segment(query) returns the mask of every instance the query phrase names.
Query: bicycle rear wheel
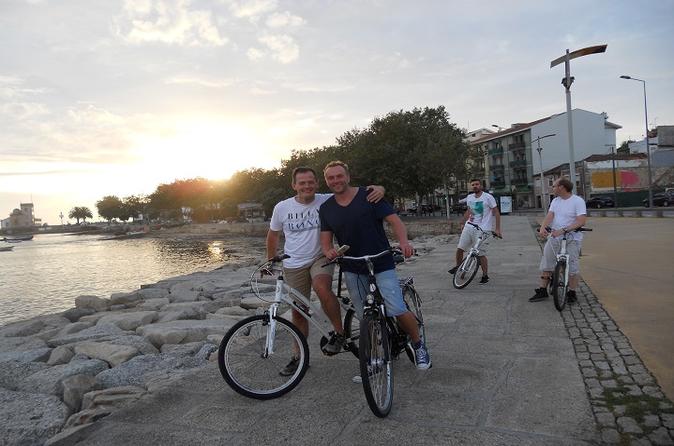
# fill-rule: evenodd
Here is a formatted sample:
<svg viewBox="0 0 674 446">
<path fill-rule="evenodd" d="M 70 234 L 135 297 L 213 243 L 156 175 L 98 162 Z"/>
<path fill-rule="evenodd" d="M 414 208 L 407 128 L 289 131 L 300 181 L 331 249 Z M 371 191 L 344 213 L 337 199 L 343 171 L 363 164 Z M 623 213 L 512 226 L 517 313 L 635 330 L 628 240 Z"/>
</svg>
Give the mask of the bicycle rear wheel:
<svg viewBox="0 0 674 446">
<path fill-rule="evenodd" d="M 459 266 L 453 277 L 453 286 L 458 289 L 461 289 L 465 287 L 472 281 L 476 274 L 480 264 L 479 257 L 473 254 L 468 254 L 463 260 Z"/>
<path fill-rule="evenodd" d="M 420 337 L 422 342 L 426 343 L 425 327 L 423 319 L 423 315 L 421 309 L 421 300 L 415 289 L 410 285 L 405 285 L 403 288 L 403 298 L 407 308 L 410 311 L 414 314 L 417 321 L 418 328 Z M 409 360 L 413 363 L 415 363 L 415 354 L 411 344 L 408 343 L 405 350 Z"/>
<path fill-rule="evenodd" d="M 346 346 L 358 359 L 359 357 L 359 349 L 360 327 L 360 322 L 357 317 L 355 311 L 352 309 L 348 309 L 346 313 L 343 321 L 344 333 L 345 337 L 351 339 L 351 343 Z"/>
<path fill-rule="evenodd" d="M 393 396 L 393 374 L 390 350 L 389 336 L 385 320 L 381 314 L 372 312 L 365 315 L 360 325 L 360 369 L 363 387 L 367 402 L 372 412 L 378 417 L 386 417 L 392 408 Z"/>
<path fill-rule="evenodd" d="M 230 329 L 221 342 L 218 353 L 218 363 L 221 374 L 228 384 L 237 392 L 247 397 L 264 400 L 280 397 L 297 386 L 304 376 L 309 364 L 309 351 L 306 338 L 291 322 L 279 317 L 275 317 L 276 327 L 272 334 L 268 315 L 256 315 L 242 320 Z M 298 359 L 297 368 L 286 376 L 281 373 L 293 357 Z M 265 354 L 268 334 L 274 337 L 273 354 Z"/>
<path fill-rule="evenodd" d="M 552 292 L 555 308 L 559 311 L 563 310 L 567 302 L 567 289 L 568 285 L 565 279 L 567 264 L 561 261 L 556 264 L 552 279 Z"/>
</svg>

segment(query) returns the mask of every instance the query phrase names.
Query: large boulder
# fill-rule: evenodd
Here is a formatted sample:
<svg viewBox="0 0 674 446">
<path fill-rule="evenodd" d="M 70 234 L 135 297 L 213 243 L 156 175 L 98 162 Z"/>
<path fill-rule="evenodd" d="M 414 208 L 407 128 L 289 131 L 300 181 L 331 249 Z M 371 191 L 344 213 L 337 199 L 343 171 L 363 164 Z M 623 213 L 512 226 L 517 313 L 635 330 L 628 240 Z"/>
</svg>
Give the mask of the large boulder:
<svg viewBox="0 0 674 446">
<path fill-rule="evenodd" d="M 116 305 L 125 305 L 136 304 L 141 298 L 137 291 L 126 293 L 113 293 L 110 298 L 110 302 L 111 306 Z"/>
<path fill-rule="evenodd" d="M 133 386 L 122 386 L 120 387 L 114 387 L 101 390 L 97 390 L 86 393 L 82 400 L 82 409 L 85 410 L 104 408 L 109 409 L 121 407 L 129 403 L 136 401 L 148 392 L 143 387 Z"/>
<path fill-rule="evenodd" d="M 94 389 L 96 385 L 95 377 L 88 375 L 77 374 L 66 378 L 62 381 L 63 391 L 63 400 L 72 412 L 78 412 L 81 406 L 83 396 Z"/>
<path fill-rule="evenodd" d="M 36 373 L 51 368 L 47 365 L 40 362 L 27 362 L 13 361 L 9 360 L 0 364 L 0 388 L 3 388 L 11 390 L 19 390 L 20 384 L 26 377 Z"/>
<path fill-rule="evenodd" d="M 225 334 L 236 322 L 223 319 L 211 319 L 209 320 L 180 320 L 158 323 L 144 326 L 137 328 L 137 333 L 144 337 L 156 347 L 160 349 L 163 344 L 175 344 L 193 342 L 204 340 L 211 334 Z"/>
<path fill-rule="evenodd" d="M 47 361 L 47 365 L 59 365 L 68 363 L 73 357 L 74 353 L 70 347 L 64 346 L 59 346 L 52 350 L 49 358 Z"/>
<path fill-rule="evenodd" d="M 78 332 L 94 325 L 92 322 L 75 322 L 65 326 L 59 330 L 57 336 L 62 336 Z"/>
<path fill-rule="evenodd" d="M 169 292 L 166 288 L 143 288 L 137 291 L 137 293 L 141 299 L 147 300 L 151 299 L 164 298 L 168 296 Z"/>
<path fill-rule="evenodd" d="M 88 295 L 80 295 L 75 300 L 75 304 L 76 308 L 81 309 L 90 309 L 96 311 L 96 312 L 105 311 L 109 308 L 110 304 L 110 300 L 106 298 L 101 298 L 96 296 Z"/>
<path fill-rule="evenodd" d="M 48 345 L 53 347 L 80 342 L 95 340 L 111 336 L 118 335 L 128 334 L 130 333 L 112 324 L 96 324 L 98 325 L 79 331 L 80 332 L 64 335 L 60 335 L 50 339 L 49 338 Z"/>
<path fill-rule="evenodd" d="M 104 342 L 83 342 L 75 345 L 74 352 L 78 354 L 83 354 L 91 358 L 98 359 L 105 361 L 113 367 L 127 361 L 131 358 L 139 354 L 139 352 L 135 347 L 123 345 L 117 345 Z"/>
<path fill-rule="evenodd" d="M 154 354 L 159 353 L 159 350 L 155 347 L 143 337 L 135 334 L 128 334 L 130 335 L 113 336 L 101 338 L 100 341 L 109 343 L 110 344 L 126 346 L 131 346 L 137 349 L 142 354 Z"/>
<path fill-rule="evenodd" d="M 0 329 L 0 336 L 5 337 L 24 337 L 33 335 L 38 333 L 46 327 L 46 324 L 38 318 L 34 318 L 30 320 L 12 323 L 5 326 Z"/>
<path fill-rule="evenodd" d="M 97 322 L 97 326 L 100 325 L 110 324 L 115 325 L 123 330 L 127 330 L 129 331 L 134 330 L 140 326 L 152 323 L 157 317 L 157 312 L 153 311 L 136 311 L 134 312 L 130 312 L 106 315 Z"/>
<path fill-rule="evenodd" d="M 156 298 L 148 299 L 142 302 L 138 307 L 140 310 L 155 311 L 159 310 L 163 307 L 170 303 L 170 301 L 166 296 L 161 298 Z"/>
<path fill-rule="evenodd" d="M 0 337 L 0 352 L 5 352 L 28 351 L 47 347 L 47 343 L 42 339 L 31 337 Z"/>
<path fill-rule="evenodd" d="M 97 384 L 104 388 L 134 385 L 135 386 L 145 387 L 147 382 L 161 381 L 166 384 L 173 380 L 183 376 L 194 368 L 204 366 L 207 362 L 191 356 L 182 356 L 181 355 L 163 354 L 137 356 L 115 368 L 103 371 L 96 376 Z"/>
<path fill-rule="evenodd" d="M 64 365 L 49 366 L 32 374 L 22 377 L 16 386 L 16 390 L 35 393 L 42 393 L 61 396 L 63 390 L 62 381 L 68 377 L 80 374 L 94 376 L 103 371 L 108 369 L 108 364 L 102 360 L 94 359 L 74 361 Z"/>
<path fill-rule="evenodd" d="M 97 311 L 91 308 L 72 308 L 67 310 L 62 313 L 65 318 L 72 322 L 77 322 L 81 317 L 92 314 Z"/>
<path fill-rule="evenodd" d="M 1 363 L 9 361 L 28 362 L 44 362 L 48 360 L 50 356 L 52 348 L 44 347 L 42 348 L 24 351 L 6 352 L 0 352 L 0 367 L 2 366 Z"/>
<path fill-rule="evenodd" d="M 0 440 L 0 444 L 7 445 L 25 445 L 42 444 L 49 438 L 59 432 L 69 414 L 68 407 L 55 396 L 13 391 L 0 388 Z"/>
</svg>

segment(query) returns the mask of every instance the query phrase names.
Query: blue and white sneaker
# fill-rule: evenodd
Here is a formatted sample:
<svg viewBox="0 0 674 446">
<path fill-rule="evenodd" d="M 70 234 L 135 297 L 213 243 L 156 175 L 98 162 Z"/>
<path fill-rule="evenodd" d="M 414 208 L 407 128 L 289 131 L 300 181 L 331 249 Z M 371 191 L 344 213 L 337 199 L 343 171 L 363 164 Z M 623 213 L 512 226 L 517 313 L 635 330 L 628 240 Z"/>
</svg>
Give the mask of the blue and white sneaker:
<svg viewBox="0 0 674 446">
<path fill-rule="evenodd" d="M 430 369 L 432 365 L 429 353 L 423 341 L 419 347 L 415 349 L 415 364 L 418 370 L 425 370 Z"/>
</svg>

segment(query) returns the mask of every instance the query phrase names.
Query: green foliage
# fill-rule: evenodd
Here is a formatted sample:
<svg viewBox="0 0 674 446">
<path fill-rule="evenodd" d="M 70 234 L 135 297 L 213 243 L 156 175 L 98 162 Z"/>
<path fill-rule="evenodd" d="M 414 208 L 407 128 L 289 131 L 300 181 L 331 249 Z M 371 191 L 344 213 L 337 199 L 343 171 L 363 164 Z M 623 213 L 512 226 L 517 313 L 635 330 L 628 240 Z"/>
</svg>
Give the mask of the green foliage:
<svg viewBox="0 0 674 446">
<path fill-rule="evenodd" d="M 92 218 L 92 214 L 88 207 L 83 206 L 79 207 L 76 206 L 70 210 L 69 214 L 69 218 L 74 218 L 77 220 L 77 224 L 79 224 L 81 219 L 86 222 L 86 218 Z"/>
<path fill-rule="evenodd" d="M 636 141 L 630 140 L 625 140 L 627 141 L 623 141 L 617 149 L 616 152 L 619 154 L 629 154 L 630 152 L 629 145 L 630 143 L 634 143 Z"/>
<path fill-rule="evenodd" d="M 430 193 L 439 186 L 451 175 L 455 175 L 464 169 L 469 146 L 463 142 L 464 133 L 455 125 L 449 122 L 449 116 L 443 106 L 435 108 L 416 108 L 411 111 L 392 112 L 381 118 L 375 118 L 368 128 L 363 130 L 354 129 L 341 136 L 338 141 L 343 150 L 344 159 L 350 166 L 353 184 L 380 184 L 387 188 L 387 194 L 396 197 L 408 197 Z"/>
<path fill-rule="evenodd" d="M 99 215 L 110 222 L 111 220 L 116 218 L 120 218 L 121 214 L 121 210 L 123 203 L 118 197 L 114 196 L 105 196 L 100 200 L 96 202 L 97 211 Z"/>
</svg>

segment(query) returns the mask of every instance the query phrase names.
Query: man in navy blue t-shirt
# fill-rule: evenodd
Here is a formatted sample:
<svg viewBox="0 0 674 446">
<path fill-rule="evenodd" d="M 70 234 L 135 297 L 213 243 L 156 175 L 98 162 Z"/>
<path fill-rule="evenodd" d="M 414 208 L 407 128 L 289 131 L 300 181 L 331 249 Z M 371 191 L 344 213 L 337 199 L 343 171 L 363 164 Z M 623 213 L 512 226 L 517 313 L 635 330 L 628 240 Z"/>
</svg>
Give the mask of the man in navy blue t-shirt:
<svg viewBox="0 0 674 446">
<path fill-rule="evenodd" d="M 383 200 L 377 203 L 371 203 L 366 200 L 367 190 L 348 185 L 350 178 L 347 164 L 340 161 L 332 161 L 325 166 L 324 173 L 326 183 L 334 195 L 321 205 L 319 213 L 321 226 L 321 247 L 324 255 L 329 259 L 333 259 L 339 255 L 333 246 L 333 236 L 337 238 L 339 245 L 350 245 L 348 255 L 355 257 L 377 254 L 390 247 L 383 225 L 384 219 L 390 224 L 405 257 L 410 257 L 414 250 L 407 238 L 406 228 L 391 206 Z M 374 260 L 374 270 L 377 284 L 384 298 L 387 314 L 396 317 L 403 330 L 410 335 L 415 351 L 415 362 L 418 369 L 428 369 L 431 365 L 430 355 L 419 334 L 416 318 L 406 307 L 395 271 L 392 254 Z M 368 281 L 367 272 L 361 263 L 345 263 L 341 266 L 345 272 L 345 279 L 349 293 L 360 316 L 363 308 L 362 300 L 368 289 Z"/>
</svg>

